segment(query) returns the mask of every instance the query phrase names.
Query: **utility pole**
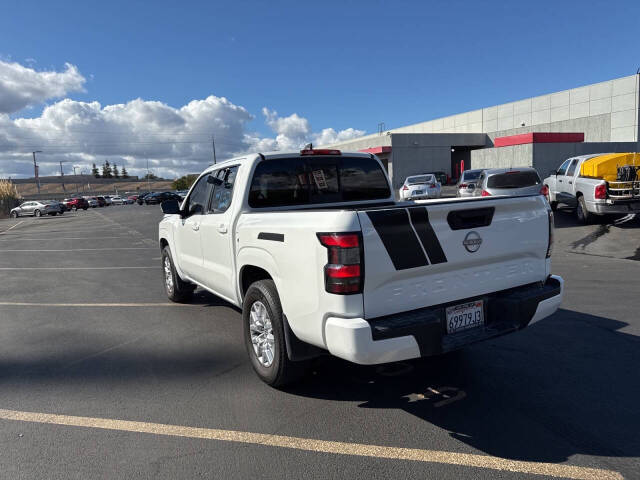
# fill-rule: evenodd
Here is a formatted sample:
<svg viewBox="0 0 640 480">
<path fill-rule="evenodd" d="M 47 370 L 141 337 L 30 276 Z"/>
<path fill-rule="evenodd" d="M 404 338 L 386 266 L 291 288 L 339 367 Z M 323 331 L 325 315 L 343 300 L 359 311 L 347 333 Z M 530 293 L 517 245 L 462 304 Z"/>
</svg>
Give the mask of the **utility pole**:
<svg viewBox="0 0 640 480">
<path fill-rule="evenodd" d="M 212 142 L 213 154 L 214 164 L 216 164 L 217 163 L 216 158 L 215 139 L 215 137 L 213 134 L 212 136 Z"/>
<path fill-rule="evenodd" d="M 39 175 L 39 171 L 38 167 L 36 163 L 36 153 L 42 153 L 42 151 L 32 151 L 34 166 L 34 176 L 38 192 L 39 195 L 40 193 L 40 186 Z"/>
<path fill-rule="evenodd" d="M 62 183 L 63 192 L 67 193 L 66 192 L 66 189 L 64 183 L 64 176 L 62 164 L 63 162 L 61 161 L 59 162 L 60 166 L 60 170 Z"/>
<path fill-rule="evenodd" d="M 73 166 L 74 175 L 75 179 L 76 187 L 76 192 L 79 193 L 78 179 L 77 178 L 76 169 L 80 167 L 77 166 Z"/>
<path fill-rule="evenodd" d="M 149 163 L 148 156 L 146 160 L 147 170 L 147 174 L 148 192 L 152 191 L 150 189 L 150 176 L 149 167 Z"/>
</svg>

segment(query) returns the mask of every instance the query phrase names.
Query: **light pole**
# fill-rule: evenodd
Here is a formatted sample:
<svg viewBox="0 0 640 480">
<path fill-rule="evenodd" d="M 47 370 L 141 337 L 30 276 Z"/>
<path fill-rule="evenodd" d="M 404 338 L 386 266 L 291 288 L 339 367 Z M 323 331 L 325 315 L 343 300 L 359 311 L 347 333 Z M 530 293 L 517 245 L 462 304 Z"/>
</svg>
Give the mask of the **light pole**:
<svg viewBox="0 0 640 480">
<path fill-rule="evenodd" d="M 36 153 L 42 153 L 42 151 L 32 151 L 34 166 L 34 176 L 38 192 L 39 195 L 40 193 L 40 189 L 39 174 L 38 167 L 36 163 Z"/>
</svg>

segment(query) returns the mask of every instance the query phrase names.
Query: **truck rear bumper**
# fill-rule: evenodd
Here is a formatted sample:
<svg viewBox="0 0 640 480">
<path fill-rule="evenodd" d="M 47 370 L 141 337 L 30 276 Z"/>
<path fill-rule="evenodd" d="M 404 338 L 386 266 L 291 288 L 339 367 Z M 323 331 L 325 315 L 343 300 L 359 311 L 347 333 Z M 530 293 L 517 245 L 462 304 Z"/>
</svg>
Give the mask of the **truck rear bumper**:
<svg viewBox="0 0 640 480">
<path fill-rule="evenodd" d="M 516 331 L 553 314 L 561 305 L 563 294 L 563 279 L 558 276 L 550 276 L 544 285 L 534 284 L 483 296 L 485 308 L 485 325 L 450 335 L 446 334 L 445 309 L 451 304 L 445 304 L 383 317 L 367 320 L 361 318 L 349 319 L 331 317 L 327 319 L 325 326 L 326 345 L 330 353 L 338 357 L 360 364 L 379 364 L 445 353 L 458 349 L 470 344 Z M 465 303 L 463 299 L 454 303 Z"/>
<path fill-rule="evenodd" d="M 619 214 L 640 213 L 640 198 L 639 200 L 616 202 L 618 203 L 606 203 L 588 202 L 587 208 L 597 214 Z"/>
</svg>

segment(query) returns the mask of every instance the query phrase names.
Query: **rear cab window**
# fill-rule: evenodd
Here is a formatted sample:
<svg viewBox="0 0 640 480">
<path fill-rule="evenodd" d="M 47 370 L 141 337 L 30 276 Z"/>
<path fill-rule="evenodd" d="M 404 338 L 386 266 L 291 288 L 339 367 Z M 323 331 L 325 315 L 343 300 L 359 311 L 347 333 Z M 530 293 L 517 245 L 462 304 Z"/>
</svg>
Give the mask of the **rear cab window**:
<svg viewBox="0 0 640 480">
<path fill-rule="evenodd" d="M 297 157 L 263 160 L 256 167 L 251 184 L 249 195 L 249 205 L 253 208 L 292 206 L 376 200 L 389 200 L 391 192 L 382 168 L 375 159 L 362 157 L 319 156 L 317 157 Z"/>
<path fill-rule="evenodd" d="M 502 188 L 507 189 L 520 188 L 538 185 L 541 181 L 537 173 L 538 172 L 528 170 L 526 171 L 513 171 L 492 175 L 487 180 L 487 188 L 494 189 L 498 189 Z"/>
</svg>

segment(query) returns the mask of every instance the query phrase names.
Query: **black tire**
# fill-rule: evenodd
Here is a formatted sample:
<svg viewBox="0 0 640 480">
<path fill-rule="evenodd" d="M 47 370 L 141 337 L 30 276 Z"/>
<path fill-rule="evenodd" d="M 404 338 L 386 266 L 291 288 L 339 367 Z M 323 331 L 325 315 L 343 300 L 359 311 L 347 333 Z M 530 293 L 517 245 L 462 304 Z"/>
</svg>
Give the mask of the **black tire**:
<svg viewBox="0 0 640 480">
<path fill-rule="evenodd" d="M 75 206 L 72 206 L 71 210 L 74 212 L 78 211 L 77 210 L 77 206 L 73 205 Z"/>
<path fill-rule="evenodd" d="M 164 284 L 166 294 L 171 301 L 179 303 L 187 302 L 191 298 L 196 287 L 194 284 L 182 280 L 176 271 L 169 247 L 165 246 L 162 250 L 162 260 Z M 168 261 L 172 283 L 170 286 L 166 276 L 167 275 L 165 263 Z"/>
<path fill-rule="evenodd" d="M 243 318 L 245 346 L 253 368 L 261 380 L 273 387 L 282 387 L 300 379 L 304 373 L 306 362 L 292 362 L 288 358 L 284 333 L 283 313 L 275 285 L 272 280 L 261 280 L 252 284 L 247 291 L 243 303 Z M 273 359 L 271 364 L 266 366 L 260 361 L 252 343 L 250 327 L 250 319 L 251 309 L 255 302 L 259 302 L 265 306 L 271 322 L 272 332 L 274 339 Z"/>
<path fill-rule="evenodd" d="M 82 208 L 84 211 L 88 210 L 88 207 L 84 207 Z"/>
<path fill-rule="evenodd" d="M 579 221 L 585 225 L 590 223 L 593 219 L 593 214 L 587 211 L 586 204 L 585 199 L 584 201 L 584 196 L 580 195 L 577 200 L 576 214 Z"/>
<path fill-rule="evenodd" d="M 14 211 L 10 213 L 10 218 L 17 218 L 18 216 L 17 212 Z"/>
<path fill-rule="evenodd" d="M 39 210 L 35 210 L 34 212 L 34 216 L 36 217 L 40 217 L 41 215 L 41 211 Z"/>
</svg>

